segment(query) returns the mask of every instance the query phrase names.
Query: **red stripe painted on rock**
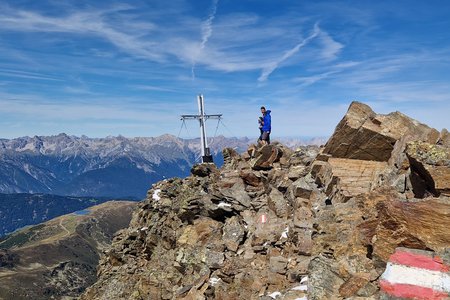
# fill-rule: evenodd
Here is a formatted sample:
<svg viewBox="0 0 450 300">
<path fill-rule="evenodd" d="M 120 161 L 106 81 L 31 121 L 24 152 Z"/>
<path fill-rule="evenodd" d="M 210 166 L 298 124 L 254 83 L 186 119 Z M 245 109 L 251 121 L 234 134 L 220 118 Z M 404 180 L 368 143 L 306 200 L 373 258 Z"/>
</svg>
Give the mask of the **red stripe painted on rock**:
<svg viewBox="0 0 450 300">
<path fill-rule="evenodd" d="M 450 267 L 443 264 L 443 262 L 440 258 L 436 256 L 437 257 L 428 256 L 410 252 L 398 250 L 390 257 L 389 261 L 393 263 L 424 269 L 435 271 L 446 272 L 450 271 Z"/>
<path fill-rule="evenodd" d="M 380 280 L 380 286 L 382 291 L 392 296 L 410 299 L 425 300 L 441 300 L 448 299 L 449 295 L 447 293 L 443 292 L 436 291 L 432 289 L 413 285 L 405 284 L 392 284 L 389 282 L 384 280 Z"/>
</svg>

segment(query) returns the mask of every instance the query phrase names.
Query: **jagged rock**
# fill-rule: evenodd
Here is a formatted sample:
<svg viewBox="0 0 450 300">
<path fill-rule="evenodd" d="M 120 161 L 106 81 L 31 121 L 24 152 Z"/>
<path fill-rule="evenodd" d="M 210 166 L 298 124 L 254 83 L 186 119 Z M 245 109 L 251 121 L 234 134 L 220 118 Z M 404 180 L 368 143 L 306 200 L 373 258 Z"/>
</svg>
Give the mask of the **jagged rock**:
<svg viewBox="0 0 450 300">
<path fill-rule="evenodd" d="M 309 199 L 312 193 L 315 188 L 313 181 L 306 177 L 302 177 L 297 180 L 292 184 L 294 197 L 298 197 L 302 198 Z"/>
<path fill-rule="evenodd" d="M 259 177 L 253 172 L 249 170 L 242 170 L 240 173 L 240 177 L 243 179 L 246 184 L 256 187 L 261 183 L 261 178 Z"/>
<path fill-rule="evenodd" d="M 288 261 L 287 259 L 281 256 L 272 256 L 274 257 L 270 257 L 269 263 L 269 267 L 271 271 L 277 273 L 281 274 L 285 274 Z"/>
<path fill-rule="evenodd" d="M 412 201 L 385 201 L 378 203 L 376 207 L 378 216 L 376 231 L 376 238 L 373 242 L 373 254 L 385 262 L 394 251 L 396 247 L 401 246 L 417 249 L 432 250 L 442 253 L 450 243 L 450 236 L 448 228 L 450 228 L 450 204 L 448 199 L 429 198 L 427 199 Z M 365 227 L 367 223 L 361 226 Z"/>
<path fill-rule="evenodd" d="M 384 161 L 388 161 L 390 157 L 396 141 L 403 136 L 409 136 L 413 139 L 427 141 L 433 143 L 437 142 L 439 135 L 438 131 L 414 120 L 398 112 L 396 112 L 386 115 L 376 115 L 369 106 L 358 102 L 352 102 L 346 114 L 337 126 L 332 136 L 326 144 L 323 152 L 337 158 L 347 158 L 365 160 Z"/>
<path fill-rule="evenodd" d="M 223 227 L 223 240 L 226 247 L 230 250 L 236 252 L 245 235 L 245 231 L 242 224 L 240 223 L 238 218 L 234 216 L 225 221 L 225 223 Z"/>
<path fill-rule="evenodd" d="M 287 175 L 287 176 L 290 180 L 294 181 L 298 179 L 307 175 L 308 174 L 308 170 L 305 166 L 301 165 L 297 165 L 299 166 L 295 166 L 291 167 Z"/>
<path fill-rule="evenodd" d="M 276 189 L 272 189 L 269 196 L 268 201 L 268 205 L 271 210 L 275 213 L 277 217 L 282 218 L 284 218 L 288 216 L 289 210 L 288 204 L 282 193 Z"/>
<path fill-rule="evenodd" d="M 306 166 L 310 165 L 312 161 L 316 158 L 319 152 L 319 147 L 310 145 L 311 146 L 305 146 L 297 148 L 291 156 L 290 155 L 289 162 L 291 166 L 294 166 L 302 165 Z"/>
<path fill-rule="evenodd" d="M 331 174 L 332 178 L 325 181 L 333 185 L 328 184 L 325 188 L 326 194 L 330 197 L 335 196 L 336 201 L 345 201 L 356 195 L 368 192 L 372 189 L 377 178 L 387 167 L 387 163 L 383 162 L 372 161 L 351 159 L 331 158 L 328 161 L 331 168 Z"/>
<path fill-rule="evenodd" d="M 422 198 L 426 195 L 431 194 L 438 197 L 439 193 L 450 197 L 450 149 L 440 145 L 434 145 L 422 142 L 412 142 L 407 144 L 405 152 L 409 160 L 411 168 L 411 176 L 412 186 L 414 193 L 417 198 Z"/>
<path fill-rule="evenodd" d="M 231 164 L 234 159 L 239 159 L 240 157 L 238 153 L 234 149 L 230 148 L 225 148 L 222 150 L 222 154 L 224 159 L 224 164 Z"/>
<path fill-rule="evenodd" d="M 339 287 L 339 293 L 342 297 L 346 298 L 356 294 L 360 290 L 369 283 L 369 279 L 364 277 L 358 276 L 353 276 L 351 277 Z"/>
<path fill-rule="evenodd" d="M 217 168 L 214 164 L 210 163 L 200 163 L 202 164 L 198 164 L 194 165 L 191 169 L 191 172 L 192 174 L 197 176 L 204 177 L 208 176 L 212 173 L 213 173 L 217 172 Z"/>
<path fill-rule="evenodd" d="M 252 148 L 251 153 L 252 160 L 250 162 L 252 169 L 257 170 L 267 170 L 272 168 L 274 163 L 279 161 L 283 154 L 283 150 L 279 145 L 275 144 L 274 145 L 270 144 L 271 145 L 264 145 L 258 148 Z"/>
<path fill-rule="evenodd" d="M 442 145 L 448 148 L 450 147 L 450 134 L 447 129 L 444 128 L 441 132 L 439 136 L 439 140 L 438 140 L 437 144 Z"/>
<path fill-rule="evenodd" d="M 309 282 L 308 297 L 311 299 L 335 299 L 339 297 L 337 297 L 339 288 L 344 284 L 344 281 L 339 274 L 336 268 L 331 260 L 323 257 L 317 257 L 312 259 L 309 265 Z"/>
</svg>

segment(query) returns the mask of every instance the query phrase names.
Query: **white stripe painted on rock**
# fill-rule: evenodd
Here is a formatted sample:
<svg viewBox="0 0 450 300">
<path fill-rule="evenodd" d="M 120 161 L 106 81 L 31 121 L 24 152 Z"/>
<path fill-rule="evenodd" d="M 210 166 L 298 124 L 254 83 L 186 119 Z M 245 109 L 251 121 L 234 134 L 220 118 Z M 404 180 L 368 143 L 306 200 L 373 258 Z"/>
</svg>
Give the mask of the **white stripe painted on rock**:
<svg viewBox="0 0 450 300">
<path fill-rule="evenodd" d="M 393 284 L 406 284 L 424 287 L 433 289 L 433 290 L 450 293 L 450 275 L 446 273 L 424 269 L 395 264 L 388 262 L 386 268 L 385 272 L 383 273 L 381 278 Z"/>
</svg>

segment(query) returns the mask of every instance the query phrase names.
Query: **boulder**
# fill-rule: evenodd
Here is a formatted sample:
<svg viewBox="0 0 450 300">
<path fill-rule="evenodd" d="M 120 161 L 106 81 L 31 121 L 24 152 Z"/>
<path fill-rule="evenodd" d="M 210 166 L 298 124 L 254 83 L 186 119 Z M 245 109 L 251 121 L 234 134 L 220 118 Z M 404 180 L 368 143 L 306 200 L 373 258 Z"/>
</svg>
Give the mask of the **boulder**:
<svg viewBox="0 0 450 300">
<path fill-rule="evenodd" d="M 440 145 L 435 145 L 418 141 L 416 142 L 411 142 L 407 144 L 405 152 L 409 160 L 411 171 L 411 178 L 412 186 L 415 196 L 419 198 L 422 198 L 427 195 L 432 195 L 437 196 L 441 194 L 446 196 L 450 196 L 450 148 Z"/>
<path fill-rule="evenodd" d="M 210 174 L 218 172 L 217 171 L 217 167 L 212 163 L 200 163 L 202 164 L 197 164 L 192 167 L 191 169 L 191 173 L 196 176 L 203 177 L 209 176 Z"/>
<path fill-rule="evenodd" d="M 257 170 L 267 170 L 272 168 L 274 163 L 279 161 L 283 154 L 283 149 L 278 145 L 274 145 L 270 144 L 268 145 L 264 145 L 257 147 L 251 148 L 251 156 L 252 158 L 250 162 L 252 169 Z"/>
<path fill-rule="evenodd" d="M 388 161 L 395 144 L 402 136 L 408 136 L 413 140 L 418 140 L 436 143 L 439 138 L 439 132 L 400 113 L 396 112 L 386 115 L 379 115 L 374 113 L 370 107 L 362 103 L 356 102 L 352 102 L 346 114 L 337 126 L 333 134 L 326 144 L 323 153 L 332 155 L 337 158 L 347 158 L 363 160 L 384 161 Z"/>
<path fill-rule="evenodd" d="M 225 221 L 225 223 L 223 227 L 223 235 L 222 235 L 225 246 L 230 250 L 236 252 L 245 235 L 245 230 L 243 226 L 239 221 L 239 217 L 233 216 Z"/>
</svg>

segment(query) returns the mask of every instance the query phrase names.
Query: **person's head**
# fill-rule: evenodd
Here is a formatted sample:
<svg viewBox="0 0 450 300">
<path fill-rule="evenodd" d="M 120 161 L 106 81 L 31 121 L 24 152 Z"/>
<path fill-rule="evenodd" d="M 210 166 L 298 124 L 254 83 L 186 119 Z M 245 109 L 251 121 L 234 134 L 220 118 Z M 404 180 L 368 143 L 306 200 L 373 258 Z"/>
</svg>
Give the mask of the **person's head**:
<svg viewBox="0 0 450 300">
<path fill-rule="evenodd" d="M 261 106 L 261 113 L 264 114 L 266 113 L 266 108 L 263 106 Z"/>
</svg>

